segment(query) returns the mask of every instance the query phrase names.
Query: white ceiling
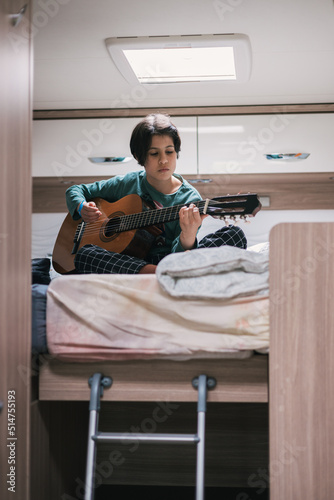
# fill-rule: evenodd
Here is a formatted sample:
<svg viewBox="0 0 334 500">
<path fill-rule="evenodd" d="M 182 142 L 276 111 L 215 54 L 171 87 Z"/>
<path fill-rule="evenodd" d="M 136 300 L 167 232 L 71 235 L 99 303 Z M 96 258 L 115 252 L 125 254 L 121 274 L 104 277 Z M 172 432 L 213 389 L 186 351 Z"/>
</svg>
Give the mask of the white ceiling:
<svg viewBox="0 0 334 500">
<path fill-rule="evenodd" d="M 35 0 L 32 24 L 34 39 L 34 109 L 66 109 L 195 106 L 319 103 L 334 102 L 334 0 L 110 0 Z M 247 83 L 220 82 L 203 84 L 187 84 L 165 85 L 149 90 L 145 87 L 129 85 L 119 73 L 108 54 L 104 41 L 107 37 L 128 36 L 208 34 L 212 33 L 242 33 L 248 35 L 252 44 L 253 64 L 252 75 Z"/>
</svg>

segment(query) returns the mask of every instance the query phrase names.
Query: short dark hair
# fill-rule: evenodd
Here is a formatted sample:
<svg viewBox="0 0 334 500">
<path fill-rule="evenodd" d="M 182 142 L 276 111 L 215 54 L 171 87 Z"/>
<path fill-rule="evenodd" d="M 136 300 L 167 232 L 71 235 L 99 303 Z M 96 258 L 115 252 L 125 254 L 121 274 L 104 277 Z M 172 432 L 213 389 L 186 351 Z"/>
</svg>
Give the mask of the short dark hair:
<svg viewBox="0 0 334 500">
<path fill-rule="evenodd" d="M 134 156 L 140 165 L 144 166 L 147 156 L 147 154 L 152 142 L 152 137 L 155 135 L 167 135 L 171 137 L 173 141 L 174 147 L 178 158 L 181 147 L 181 140 L 177 128 L 171 121 L 169 115 L 160 113 L 148 115 L 137 124 L 132 133 L 130 141 L 130 147 L 132 155 Z"/>
</svg>

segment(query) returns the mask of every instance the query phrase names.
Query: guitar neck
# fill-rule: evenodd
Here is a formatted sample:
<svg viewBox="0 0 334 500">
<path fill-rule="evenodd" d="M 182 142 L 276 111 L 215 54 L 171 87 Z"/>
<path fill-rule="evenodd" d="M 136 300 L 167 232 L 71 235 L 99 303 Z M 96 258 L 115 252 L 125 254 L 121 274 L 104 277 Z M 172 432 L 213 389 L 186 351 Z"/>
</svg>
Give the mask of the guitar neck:
<svg viewBox="0 0 334 500">
<path fill-rule="evenodd" d="M 148 210 L 138 213 L 120 216 L 120 222 L 118 232 L 128 231 L 129 230 L 142 228 L 174 221 L 179 219 L 179 211 L 185 204 L 165 208 Z M 200 215 L 204 213 L 208 202 L 205 199 L 192 203 L 199 208 Z"/>
<path fill-rule="evenodd" d="M 172 206 L 159 209 L 149 209 L 139 212 L 123 214 L 111 219 L 108 225 L 109 229 L 118 233 L 171 222 L 179 219 L 179 212 L 182 207 L 188 206 L 192 203 L 198 207 L 200 214 L 210 215 L 221 218 L 231 218 L 235 220 L 236 216 L 244 217 L 248 215 L 255 215 L 261 206 L 256 194 L 247 194 L 229 195 L 220 197 L 216 197 L 212 199 L 206 199 L 186 204 Z"/>
</svg>

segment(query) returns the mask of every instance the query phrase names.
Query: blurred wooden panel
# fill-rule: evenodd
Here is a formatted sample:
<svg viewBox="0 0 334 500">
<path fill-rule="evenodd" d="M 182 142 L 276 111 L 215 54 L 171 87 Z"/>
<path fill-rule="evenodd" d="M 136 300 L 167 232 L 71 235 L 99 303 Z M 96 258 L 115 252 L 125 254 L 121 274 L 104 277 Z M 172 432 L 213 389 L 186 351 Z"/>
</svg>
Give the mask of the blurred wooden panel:
<svg viewBox="0 0 334 500">
<path fill-rule="evenodd" d="M 259 174 L 188 176 L 184 176 L 188 181 L 195 180 L 194 186 L 201 194 L 203 198 L 247 192 L 254 192 L 270 198 L 270 206 L 262 209 L 280 210 L 329 209 L 334 209 L 334 171 L 332 176 L 330 173 L 280 174 Z M 88 183 L 100 179 L 96 177 L 75 177 L 71 178 L 45 177 L 34 177 L 33 182 L 33 213 L 55 213 L 67 212 L 65 200 L 65 190 L 73 184 Z M 210 179 L 210 182 L 197 182 L 204 179 Z"/>
<path fill-rule="evenodd" d="M 29 381 L 31 350 L 31 115 L 32 57 L 32 1 L 5 0 L 1 2 L 0 15 L 0 143 L 0 330 L 0 401 L 2 412 L 0 408 L 0 469 L 1 473 L 0 490 L 0 499 L 5 500 L 14 498 L 18 500 L 29 500 L 30 466 L 29 454 L 30 446 L 29 432 L 30 416 L 30 388 Z M 19 13 L 23 6 L 22 21 L 15 26 L 9 15 Z"/>
<path fill-rule="evenodd" d="M 334 403 L 334 318 L 332 307 L 334 296 L 334 223 L 295 224 L 278 224 L 273 228 L 270 238 L 270 291 L 271 295 L 270 368 L 270 446 L 271 500 L 326 500 L 333 498 L 334 482 L 334 429 L 333 425 Z"/>
</svg>

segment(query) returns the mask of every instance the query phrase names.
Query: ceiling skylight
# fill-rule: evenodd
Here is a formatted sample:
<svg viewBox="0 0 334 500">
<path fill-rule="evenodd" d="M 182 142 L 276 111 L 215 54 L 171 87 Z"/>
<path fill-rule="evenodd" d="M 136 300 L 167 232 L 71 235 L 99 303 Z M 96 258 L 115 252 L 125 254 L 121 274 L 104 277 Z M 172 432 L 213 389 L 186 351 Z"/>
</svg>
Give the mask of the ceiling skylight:
<svg viewBox="0 0 334 500">
<path fill-rule="evenodd" d="M 233 47 L 182 48 L 180 47 L 168 50 L 164 49 L 124 50 L 124 54 L 136 75 L 140 83 L 168 83 L 225 80 L 236 80 Z M 157 61 L 156 65 L 152 65 L 152 61 Z"/>
<path fill-rule="evenodd" d="M 191 83 L 221 81 L 245 81 L 249 79 L 251 68 L 251 53 L 249 41 L 245 35 L 213 35 L 154 37 L 110 38 L 106 40 L 106 45 L 115 64 L 128 82 L 132 84 L 160 84 Z"/>
</svg>

